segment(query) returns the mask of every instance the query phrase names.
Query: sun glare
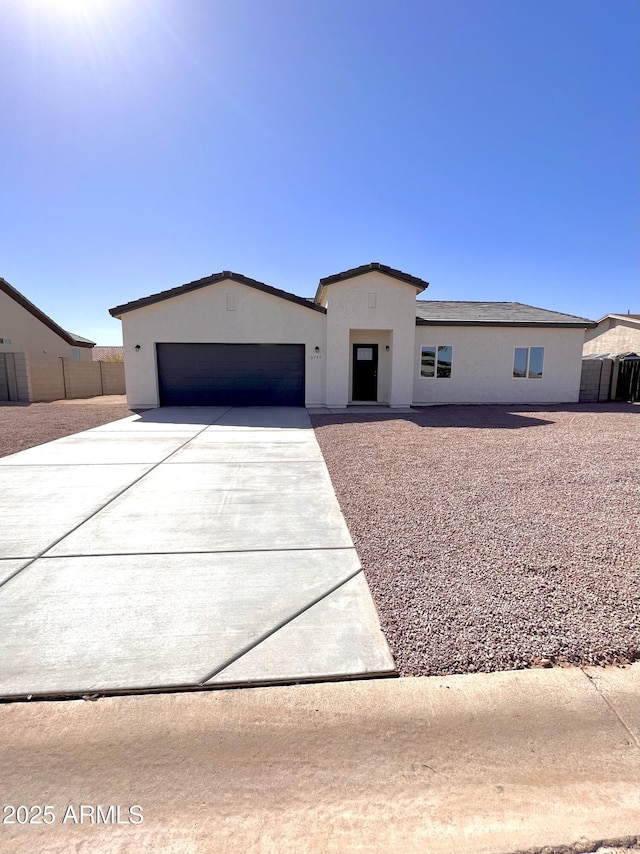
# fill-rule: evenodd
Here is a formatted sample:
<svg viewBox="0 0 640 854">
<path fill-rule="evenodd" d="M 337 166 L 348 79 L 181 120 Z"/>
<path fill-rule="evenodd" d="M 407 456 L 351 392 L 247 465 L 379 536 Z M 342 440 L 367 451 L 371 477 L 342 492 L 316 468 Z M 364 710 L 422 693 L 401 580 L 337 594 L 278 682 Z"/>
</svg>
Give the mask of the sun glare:
<svg viewBox="0 0 640 854">
<path fill-rule="evenodd" d="M 80 20 L 88 20 L 108 14 L 119 0 L 31 0 L 30 6 L 37 16 L 45 16 L 53 20 L 73 19 Z"/>
<path fill-rule="evenodd" d="M 105 6 L 106 0 L 43 0 L 47 7 L 70 13 L 79 14 L 86 14 L 94 10 Z"/>
</svg>

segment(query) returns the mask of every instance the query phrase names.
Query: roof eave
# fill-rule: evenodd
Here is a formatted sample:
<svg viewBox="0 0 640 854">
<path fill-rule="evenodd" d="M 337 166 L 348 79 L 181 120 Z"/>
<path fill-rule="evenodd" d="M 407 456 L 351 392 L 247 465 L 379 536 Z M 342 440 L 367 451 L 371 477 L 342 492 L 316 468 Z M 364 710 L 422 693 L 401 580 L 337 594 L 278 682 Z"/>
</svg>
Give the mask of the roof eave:
<svg viewBox="0 0 640 854">
<path fill-rule="evenodd" d="M 402 271 L 387 266 L 378 262 L 371 262 L 365 265 L 335 274 L 320 279 L 314 301 L 320 303 L 324 298 L 324 294 L 327 286 L 337 283 L 346 281 L 350 279 L 373 272 L 377 272 L 409 285 L 415 288 L 417 293 L 421 293 L 429 287 L 429 283 Z"/>
<path fill-rule="evenodd" d="M 416 317 L 416 325 L 435 326 L 481 326 L 504 327 L 533 327 L 556 328 L 595 328 L 597 324 L 593 321 L 575 322 L 531 321 L 510 321 L 476 320 L 427 319 Z"/>
<path fill-rule="evenodd" d="M 621 320 L 626 321 L 633 324 L 640 325 L 640 318 L 629 315 L 611 314 L 607 314 L 599 319 L 596 324 L 599 324 L 608 319 L 613 318 L 617 320 Z"/>
<path fill-rule="evenodd" d="M 47 315 L 43 312 L 8 282 L 4 278 L 0 277 L 0 290 L 8 296 L 67 343 L 71 346 L 77 347 L 92 348 L 96 344 L 86 339 L 79 339 L 61 327 Z"/>
<path fill-rule="evenodd" d="M 164 291 L 109 309 L 109 314 L 119 320 L 123 314 L 187 294 L 205 287 L 225 281 L 234 281 L 262 292 L 293 303 L 302 307 L 326 314 L 326 309 L 304 298 L 251 279 L 241 274 L 230 271 L 223 271 L 178 287 Z"/>
</svg>

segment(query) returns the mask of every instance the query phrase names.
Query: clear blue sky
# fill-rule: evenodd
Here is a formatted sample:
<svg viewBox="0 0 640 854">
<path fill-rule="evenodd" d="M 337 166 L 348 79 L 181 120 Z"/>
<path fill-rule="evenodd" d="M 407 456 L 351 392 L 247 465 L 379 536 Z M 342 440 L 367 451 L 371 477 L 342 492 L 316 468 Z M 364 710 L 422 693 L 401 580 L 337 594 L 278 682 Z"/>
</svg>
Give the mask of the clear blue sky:
<svg viewBox="0 0 640 854">
<path fill-rule="evenodd" d="M 594 318 L 609 312 L 638 312 L 638 8 L 636 0 L 173 0 L 0 0 L 0 194 L 0 274 L 64 327 L 104 344 L 120 343 L 120 324 L 107 314 L 108 308 L 227 268 L 308 297 L 320 277 L 371 261 L 379 261 L 429 280 L 428 298 L 439 299 L 513 300 Z"/>
</svg>

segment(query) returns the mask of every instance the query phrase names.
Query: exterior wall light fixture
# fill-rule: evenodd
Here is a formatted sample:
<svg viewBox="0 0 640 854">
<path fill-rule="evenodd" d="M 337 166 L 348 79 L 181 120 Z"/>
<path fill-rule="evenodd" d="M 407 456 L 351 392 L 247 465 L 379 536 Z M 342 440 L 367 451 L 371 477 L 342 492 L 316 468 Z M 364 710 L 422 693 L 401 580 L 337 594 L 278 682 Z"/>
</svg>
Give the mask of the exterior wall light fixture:
<svg viewBox="0 0 640 854">
<path fill-rule="evenodd" d="M 136 344 L 134 349 L 137 351 L 139 351 L 141 348 L 142 347 L 138 344 Z"/>
<path fill-rule="evenodd" d="M 320 352 L 320 348 L 319 346 L 315 346 L 315 352 L 318 353 Z"/>
<path fill-rule="evenodd" d="M 390 350 L 390 346 L 388 345 L 386 345 L 385 348 L 386 351 L 389 351 Z"/>
</svg>

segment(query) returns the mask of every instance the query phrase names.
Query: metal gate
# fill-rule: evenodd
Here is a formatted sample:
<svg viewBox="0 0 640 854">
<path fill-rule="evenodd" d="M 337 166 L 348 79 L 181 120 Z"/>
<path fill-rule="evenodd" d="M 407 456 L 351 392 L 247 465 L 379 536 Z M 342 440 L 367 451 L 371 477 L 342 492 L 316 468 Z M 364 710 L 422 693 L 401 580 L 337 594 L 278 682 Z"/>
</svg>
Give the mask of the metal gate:
<svg viewBox="0 0 640 854">
<path fill-rule="evenodd" d="M 616 390 L 616 400 L 631 401 L 635 402 L 640 401 L 640 356 L 631 356 L 626 358 L 622 358 L 619 363 L 619 367 Z"/>
<path fill-rule="evenodd" d="M 15 355 L 12 353 L 0 353 L 0 401 L 16 401 L 19 399 L 15 363 Z"/>
</svg>

